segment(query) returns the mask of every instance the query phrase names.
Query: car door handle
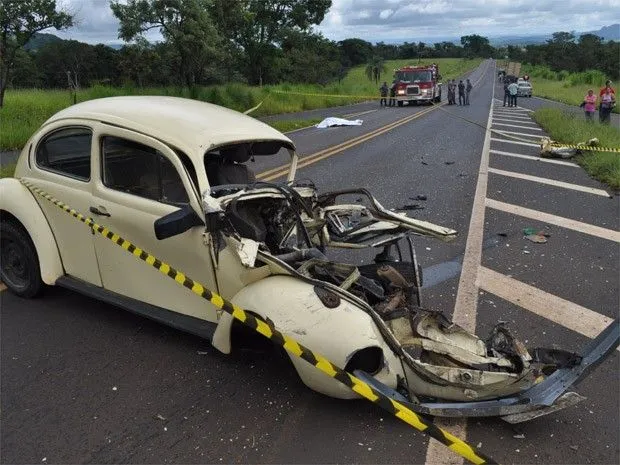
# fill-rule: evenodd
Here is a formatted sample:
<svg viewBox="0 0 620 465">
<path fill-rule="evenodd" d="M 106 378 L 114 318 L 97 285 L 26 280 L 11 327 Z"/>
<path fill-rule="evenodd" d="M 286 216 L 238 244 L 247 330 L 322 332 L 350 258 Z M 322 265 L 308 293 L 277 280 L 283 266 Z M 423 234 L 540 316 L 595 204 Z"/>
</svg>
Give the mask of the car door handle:
<svg viewBox="0 0 620 465">
<path fill-rule="evenodd" d="M 103 211 L 96 207 L 92 207 L 92 205 L 89 209 L 90 212 L 96 215 L 110 217 L 111 215 L 104 209 Z"/>
</svg>

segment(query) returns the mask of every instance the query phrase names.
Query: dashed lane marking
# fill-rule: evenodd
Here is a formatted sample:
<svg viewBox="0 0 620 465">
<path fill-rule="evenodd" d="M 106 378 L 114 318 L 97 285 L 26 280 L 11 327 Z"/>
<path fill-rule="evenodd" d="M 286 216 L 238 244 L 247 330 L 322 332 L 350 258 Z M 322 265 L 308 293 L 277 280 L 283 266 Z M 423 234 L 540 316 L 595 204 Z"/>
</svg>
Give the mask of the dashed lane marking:
<svg viewBox="0 0 620 465">
<path fill-rule="evenodd" d="M 490 154 L 499 155 L 517 158 L 526 160 L 535 161 L 560 165 L 572 167 L 579 168 L 579 165 L 567 161 L 545 158 L 534 156 L 521 154 L 510 152 L 495 150 L 490 150 Z"/>
<path fill-rule="evenodd" d="M 542 132 L 542 129 L 538 128 L 513 124 L 503 123 L 497 123 L 493 122 L 493 126 L 503 126 L 519 128 L 524 129 L 533 130 Z"/>
<path fill-rule="evenodd" d="M 571 330 L 593 339 L 614 320 L 592 310 L 544 291 L 535 287 L 482 266 L 478 272 L 478 283 L 480 288 L 497 296 L 513 304 Z"/>
<path fill-rule="evenodd" d="M 491 138 L 491 142 L 492 141 L 507 143 L 518 145 L 528 146 L 533 147 L 540 147 L 540 144 L 522 142 L 518 141 L 506 140 L 508 139 Z"/>
<path fill-rule="evenodd" d="M 620 242 L 620 232 L 585 223 L 551 214 L 487 198 L 486 201 L 486 206 L 497 210 L 523 217 L 551 224 L 568 229 L 616 242 Z"/>
<path fill-rule="evenodd" d="M 553 186 L 587 193 L 604 197 L 609 198 L 610 196 L 608 192 L 604 190 L 580 185 L 554 180 L 552 179 L 539 177 L 521 173 L 492 168 L 489 168 L 488 172 L 500 175 L 514 178 Z"/>
</svg>

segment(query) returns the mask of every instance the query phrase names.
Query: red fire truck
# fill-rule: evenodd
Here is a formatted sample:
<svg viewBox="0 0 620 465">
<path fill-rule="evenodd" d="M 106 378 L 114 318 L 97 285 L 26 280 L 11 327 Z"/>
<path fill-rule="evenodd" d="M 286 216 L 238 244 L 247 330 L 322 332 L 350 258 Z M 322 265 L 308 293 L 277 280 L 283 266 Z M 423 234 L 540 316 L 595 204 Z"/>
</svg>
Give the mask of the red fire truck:
<svg viewBox="0 0 620 465">
<path fill-rule="evenodd" d="M 423 66 L 408 66 L 395 70 L 396 92 L 396 98 L 398 106 L 402 106 L 406 101 L 412 104 L 415 102 L 441 102 L 441 87 L 439 69 L 437 65 L 425 65 Z"/>
</svg>

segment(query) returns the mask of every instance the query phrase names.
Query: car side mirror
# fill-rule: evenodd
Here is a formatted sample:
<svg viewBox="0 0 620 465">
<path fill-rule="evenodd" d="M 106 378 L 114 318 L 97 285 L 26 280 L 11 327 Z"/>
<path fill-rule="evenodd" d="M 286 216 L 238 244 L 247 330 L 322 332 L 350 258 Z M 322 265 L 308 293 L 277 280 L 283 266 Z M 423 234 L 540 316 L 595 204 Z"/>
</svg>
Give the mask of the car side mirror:
<svg viewBox="0 0 620 465">
<path fill-rule="evenodd" d="M 161 240 L 181 234 L 195 226 L 205 226 L 203 221 L 190 205 L 186 205 L 181 208 L 173 212 L 158 219 L 154 223 L 154 227 L 155 235 L 158 240 Z"/>
</svg>

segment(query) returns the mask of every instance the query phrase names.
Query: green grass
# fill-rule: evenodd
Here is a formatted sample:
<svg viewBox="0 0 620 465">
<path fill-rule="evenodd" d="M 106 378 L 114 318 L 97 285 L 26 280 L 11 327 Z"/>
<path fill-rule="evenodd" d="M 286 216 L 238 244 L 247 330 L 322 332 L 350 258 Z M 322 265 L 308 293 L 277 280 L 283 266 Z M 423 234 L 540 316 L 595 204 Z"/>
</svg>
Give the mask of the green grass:
<svg viewBox="0 0 620 465">
<path fill-rule="evenodd" d="M 284 133 L 304 128 L 318 124 L 323 118 L 311 118 L 313 119 L 297 120 L 290 120 L 274 121 L 266 123 L 279 131 Z"/>
<path fill-rule="evenodd" d="M 330 107 L 365 101 L 370 97 L 378 95 L 378 86 L 364 75 L 364 67 L 360 66 L 352 69 L 340 83 L 336 82 L 325 86 L 282 84 L 273 86 L 255 87 L 234 83 L 217 86 L 199 87 L 190 89 L 173 87 L 149 88 L 126 87 L 120 88 L 97 86 L 79 91 L 77 98 L 78 102 L 104 97 L 126 95 L 158 95 L 183 97 L 206 101 L 241 111 L 249 109 L 263 101 L 262 105 L 251 115 L 256 117 Z M 6 94 L 4 107 L 0 111 L 0 150 L 20 149 L 33 132 L 47 119 L 60 110 L 72 104 L 71 97 L 67 91 L 57 90 L 17 90 L 9 89 Z M 454 78 L 477 67 L 483 60 L 448 59 L 422 60 L 422 63 L 438 62 L 444 80 Z M 398 60 L 385 62 L 387 73 L 380 80 L 390 80 L 394 69 L 405 64 L 417 64 L 417 60 Z M 279 91 L 314 94 L 347 95 L 352 97 L 332 97 L 309 95 L 280 94 L 272 91 Z"/>
<path fill-rule="evenodd" d="M 600 88 L 604 86 L 605 82 L 608 78 L 602 72 L 594 70 L 580 73 L 569 73 L 565 71 L 555 72 L 546 67 L 523 64 L 521 74 L 529 74 L 533 89 L 533 95 L 564 103 L 571 105 L 579 105 L 589 89 L 593 89 L 596 95 L 598 95 Z M 620 108 L 616 107 L 613 112 L 618 113 Z"/>
<path fill-rule="evenodd" d="M 16 164 L 9 164 L 11 165 L 1 166 L 0 169 L 0 178 L 13 177 L 16 166 Z"/>
<path fill-rule="evenodd" d="M 602 147 L 620 148 L 620 132 L 612 126 L 601 125 L 595 122 L 590 123 L 584 120 L 584 116 L 562 111 L 558 109 L 545 108 L 534 112 L 534 118 L 550 135 L 551 139 L 570 144 L 584 142 L 594 137 L 598 138 Z M 620 190 L 620 153 L 600 152 L 587 152 L 575 159 L 590 175 L 616 190 Z"/>
</svg>

